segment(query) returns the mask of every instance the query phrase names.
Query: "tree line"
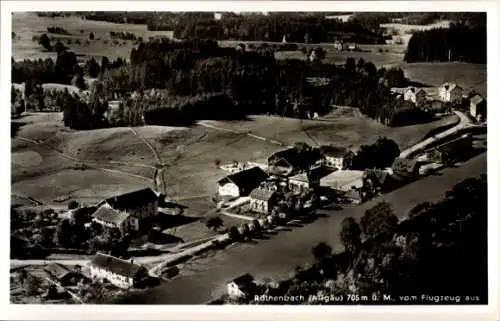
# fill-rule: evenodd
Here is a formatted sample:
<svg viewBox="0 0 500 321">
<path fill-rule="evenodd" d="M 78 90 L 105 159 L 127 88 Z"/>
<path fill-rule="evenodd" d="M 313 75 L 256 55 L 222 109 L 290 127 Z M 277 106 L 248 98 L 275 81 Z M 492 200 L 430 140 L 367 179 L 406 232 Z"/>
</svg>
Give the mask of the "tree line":
<svg viewBox="0 0 500 321">
<path fill-rule="evenodd" d="M 242 16 L 229 17 L 221 20 L 197 18 L 184 20 L 180 19 L 173 29 L 175 37 L 180 39 L 203 38 L 210 38 L 219 40 L 230 39 L 253 41 L 267 41 L 280 42 L 285 38 L 287 42 L 303 42 L 308 43 L 331 42 L 335 40 L 342 40 L 365 44 L 373 44 L 386 43 L 379 29 L 369 30 L 356 23 L 350 22 L 343 22 L 337 19 L 327 19 L 323 16 L 315 15 L 296 15 L 285 13 L 276 13 L 267 16 L 259 15 L 246 17 Z"/>
<path fill-rule="evenodd" d="M 407 62 L 451 61 L 458 61 L 476 63 L 486 63 L 486 24 L 470 25 L 460 23 L 458 24 L 453 24 L 448 28 L 437 28 L 425 31 L 421 31 L 414 33 L 409 42 L 404 59 Z"/>
</svg>

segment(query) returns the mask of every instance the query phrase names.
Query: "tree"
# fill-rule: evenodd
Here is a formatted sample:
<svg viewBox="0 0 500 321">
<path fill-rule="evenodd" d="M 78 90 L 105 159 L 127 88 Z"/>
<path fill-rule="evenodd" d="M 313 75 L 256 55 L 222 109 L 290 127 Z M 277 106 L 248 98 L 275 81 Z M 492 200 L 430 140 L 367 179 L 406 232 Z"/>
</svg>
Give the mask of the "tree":
<svg viewBox="0 0 500 321">
<path fill-rule="evenodd" d="M 320 242 L 312 249 L 312 253 L 316 261 L 316 262 L 320 263 L 331 256 L 332 254 L 332 248 L 327 244 L 323 242 Z"/>
<path fill-rule="evenodd" d="M 361 229 L 359 225 L 354 218 L 348 217 L 343 220 L 341 224 L 340 238 L 342 243 L 347 251 L 352 254 L 357 253 L 361 244 Z"/>
<path fill-rule="evenodd" d="M 214 231 L 216 231 L 223 226 L 223 221 L 220 217 L 216 216 L 218 217 L 213 217 L 208 219 L 206 222 L 206 227 L 213 230 Z"/>
<path fill-rule="evenodd" d="M 101 68 L 97 62 L 94 58 L 92 58 L 86 62 L 85 67 L 85 71 L 89 76 L 93 78 L 97 78 L 100 72 L 101 72 Z"/>
<path fill-rule="evenodd" d="M 94 40 L 95 37 L 93 32 L 90 32 L 89 36 L 89 40 Z"/>
<path fill-rule="evenodd" d="M 361 219 L 361 225 L 363 233 L 368 237 L 373 237 L 380 234 L 387 234 L 392 232 L 398 223 L 398 219 L 394 213 L 392 206 L 386 202 L 381 202 L 371 208 L 367 210 L 364 215 Z"/>
<path fill-rule="evenodd" d="M 258 233 L 262 228 L 258 220 L 254 219 L 252 222 L 253 226 L 254 226 L 255 232 L 257 232 Z"/>
<path fill-rule="evenodd" d="M 236 241 L 240 240 L 240 234 L 237 228 L 238 227 L 232 226 L 228 231 L 229 237 L 232 241 Z"/>
<path fill-rule="evenodd" d="M 68 219 L 63 219 L 65 220 L 60 221 L 57 227 L 56 232 L 54 236 L 54 243 L 61 247 L 70 247 L 72 244 L 73 235 L 70 222 Z"/>
<path fill-rule="evenodd" d="M 72 85 L 82 90 L 85 90 L 87 87 L 81 71 L 77 71 L 79 72 L 76 72 L 71 82 Z"/>
<path fill-rule="evenodd" d="M 39 43 L 45 50 L 50 51 L 52 50 L 52 48 L 49 37 L 48 38 L 47 34 L 42 34 L 39 39 Z"/>
<path fill-rule="evenodd" d="M 70 210 L 78 208 L 80 205 L 77 201 L 73 200 L 69 202 L 68 205 L 68 209 L 70 209 Z"/>
<path fill-rule="evenodd" d="M 250 232 L 248 224 L 242 223 L 244 224 L 241 224 L 238 230 L 240 235 L 244 237 L 249 237 Z"/>
</svg>

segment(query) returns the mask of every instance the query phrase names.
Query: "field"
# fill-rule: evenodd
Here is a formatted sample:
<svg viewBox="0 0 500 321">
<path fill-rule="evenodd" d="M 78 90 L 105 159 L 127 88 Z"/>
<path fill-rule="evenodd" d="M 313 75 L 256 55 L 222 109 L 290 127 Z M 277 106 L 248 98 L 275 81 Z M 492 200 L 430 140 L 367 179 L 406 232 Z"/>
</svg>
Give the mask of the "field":
<svg viewBox="0 0 500 321">
<path fill-rule="evenodd" d="M 165 182 L 167 195 L 183 205 L 188 206 L 187 215 L 199 217 L 210 211 L 216 182 L 227 174 L 215 166 L 215 160 L 228 164 L 234 160 L 264 162 L 268 155 L 300 140 L 313 145 L 330 143 L 354 147 L 375 141 L 377 137 L 384 136 L 394 139 L 402 149 L 420 140 L 432 129 L 457 121 L 453 116 L 427 124 L 391 129 L 363 116 L 346 117 L 333 120 L 318 121 L 259 116 L 252 116 L 248 121 L 213 122 L 208 126 L 197 126 L 190 128 L 181 128 L 150 126 L 139 128 L 112 128 L 87 131 L 74 131 L 63 127 L 60 113 L 29 114 L 13 122 L 14 127 L 20 127 L 12 135 L 12 193 L 24 197 L 30 197 L 43 203 L 66 202 L 73 199 L 83 202 L 96 202 L 103 198 L 119 193 L 148 186 L 153 187 L 154 168 L 159 164 L 163 164 L 162 175 Z M 283 145 L 252 137 L 248 133 L 275 140 Z"/>
<path fill-rule="evenodd" d="M 120 32 L 129 32 L 146 40 L 150 37 L 161 35 L 171 37 L 173 32 L 167 31 L 148 31 L 146 25 L 118 24 L 97 21 L 85 20 L 75 17 L 59 17 L 55 18 L 39 17 L 33 13 L 25 12 L 17 12 L 12 15 L 12 30 L 16 35 L 12 42 L 12 56 L 16 60 L 46 58 L 50 57 L 55 58 L 57 53 L 51 52 L 43 52 L 41 46 L 31 40 L 33 36 L 45 33 L 50 37 L 52 36 L 56 39 L 61 39 L 64 44 L 77 54 L 81 60 L 85 60 L 89 57 L 93 56 L 99 59 L 103 56 L 113 59 L 120 57 L 128 60 L 131 50 L 135 45 L 135 41 L 119 40 L 119 44 L 114 44 L 109 36 L 109 31 Z M 55 26 L 65 28 L 71 35 L 49 34 L 46 29 L 48 26 Z M 89 41 L 88 46 L 84 43 L 88 39 L 90 32 L 94 33 L 95 39 Z M 81 41 L 80 45 L 75 44 L 76 39 Z M 68 44 L 68 40 L 71 40 L 71 44 Z"/>
</svg>

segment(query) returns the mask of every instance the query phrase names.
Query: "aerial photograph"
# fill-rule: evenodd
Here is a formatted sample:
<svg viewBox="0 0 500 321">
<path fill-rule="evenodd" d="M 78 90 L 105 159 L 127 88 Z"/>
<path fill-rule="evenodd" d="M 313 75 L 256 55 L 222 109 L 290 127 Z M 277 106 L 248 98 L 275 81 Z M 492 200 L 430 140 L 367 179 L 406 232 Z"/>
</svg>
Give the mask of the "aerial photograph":
<svg viewBox="0 0 500 321">
<path fill-rule="evenodd" d="M 413 12 L 145 11 L 30 11 L 11 14 L 11 91 L 10 302 L 14 304 L 235 305 L 488 305 L 488 294 L 487 91 L 487 12 Z"/>
</svg>

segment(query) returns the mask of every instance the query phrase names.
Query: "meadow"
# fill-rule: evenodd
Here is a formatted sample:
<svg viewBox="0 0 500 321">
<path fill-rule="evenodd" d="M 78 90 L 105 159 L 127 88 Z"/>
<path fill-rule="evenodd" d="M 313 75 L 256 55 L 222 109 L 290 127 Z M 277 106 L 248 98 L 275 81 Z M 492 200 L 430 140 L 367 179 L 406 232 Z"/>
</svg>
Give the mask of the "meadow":
<svg viewBox="0 0 500 321">
<path fill-rule="evenodd" d="M 129 59 L 131 49 L 136 45 L 136 41 L 124 40 L 118 40 L 118 43 L 114 44 L 109 35 L 109 31 L 120 32 L 129 32 L 146 40 L 150 37 L 161 36 L 172 37 L 172 31 L 148 31 L 146 25 L 126 24 L 118 24 L 98 21 L 84 20 L 77 17 L 58 17 L 54 18 L 44 17 L 38 17 L 36 14 L 28 12 L 17 12 L 12 15 L 12 31 L 16 35 L 12 42 L 12 55 L 15 60 L 47 58 L 56 58 L 56 52 L 43 52 L 40 45 L 32 40 L 32 36 L 39 36 L 45 33 L 50 37 L 61 40 L 65 46 L 69 47 L 78 56 L 80 60 L 85 60 L 91 57 L 99 59 L 104 56 L 110 59 L 122 58 Z M 66 29 L 71 35 L 52 34 L 48 33 L 46 28 L 50 26 L 54 26 Z M 89 40 L 89 34 L 92 32 L 96 38 L 93 40 Z M 75 40 L 79 40 L 81 44 L 76 44 Z M 68 40 L 71 40 L 71 44 L 68 44 Z"/>
</svg>

